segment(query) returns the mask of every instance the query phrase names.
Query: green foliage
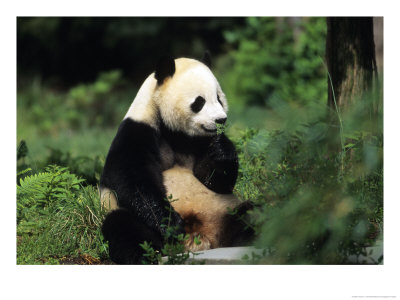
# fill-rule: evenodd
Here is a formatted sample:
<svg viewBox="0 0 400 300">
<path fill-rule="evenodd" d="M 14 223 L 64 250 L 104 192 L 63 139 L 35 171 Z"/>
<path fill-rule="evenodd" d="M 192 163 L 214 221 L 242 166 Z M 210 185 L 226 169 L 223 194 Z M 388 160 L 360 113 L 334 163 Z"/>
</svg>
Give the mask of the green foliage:
<svg viewBox="0 0 400 300">
<path fill-rule="evenodd" d="M 39 172 L 46 169 L 50 165 L 55 165 L 67 167 L 73 173 L 80 177 L 85 179 L 84 184 L 96 185 L 100 178 L 104 163 L 104 156 L 98 155 L 86 156 L 82 155 L 78 156 L 74 156 L 68 151 L 63 151 L 52 147 L 48 147 L 49 153 L 43 160 L 38 162 L 24 159 L 27 155 L 28 151 L 27 143 L 22 140 L 17 151 L 20 152 L 20 149 L 25 148 L 26 150 L 24 155 L 17 155 L 17 182 L 27 174 L 28 167 L 30 171 Z"/>
<path fill-rule="evenodd" d="M 254 202 L 259 207 L 251 212 L 257 236 L 256 246 L 268 249 L 268 255 L 259 259 L 257 263 L 300 264 L 331 264 L 346 263 L 349 256 L 365 254 L 366 247 L 374 244 L 376 239 L 383 233 L 381 229 L 383 220 L 383 148 L 382 111 L 372 117 L 365 108 L 373 106 L 374 99 L 365 98 L 342 116 L 345 130 L 344 145 L 342 149 L 335 135 L 332 127 L 323 116 L 326 109 L 324 105 L 319 105 L 322 113 L 312 112 L 310 107 L 295 111 L 300 116 L 297 123 L 287 123 L 285 128 L 273 132 L 249 129 L 243 132 L 241 137 L 236 140 L 240 163 L 239 176 L 235 191 L 240 198 Z M 274 103 L 274 109 L 279 110 L 280 103 Z M 311 115 L 315 118 L 303 123 Z"/>
<path fill-rule="evenodd" d="M 53 166 L 46 167 L 45 171 L 37 174 L 30 175 L 20 179 L 19 185 L 17 185 L 17 224 L 20 224 L 19 228 L 21 232 L 26 232 L 30 230 L 32 225 L 30 221 L 31 213 L 35 214 L 40 213 L 44 214 L 48 213 L 47 208 L 55 201 L 62 203 L 69 201 L 69 199 L 73 199 L 79 187 L 79 183 L 83 181 L 72 174 L 70 174 L 66 168 L 61 168 L 53 165 Z"/>
<path fill-rule="evenodd" d="M 69 91 L 65 105 L 66 111 L 66 119 L 76 128 L 82 126 L 99 126 L 104 124 L 113 124 L 117 121 L 114 118 L 114 108 L 115 104 L 112 100 L 111 92 L 115 92 L 115 88 L 121 83 L 121 73 L 118 69 L 113 71 L 100 73 L 95 82 L 88 84 L 81 84 L 73 88 Z M 88 114 L 83 119 L 81 115 L 80 111 L 84 111 Z M 86 122 L 83 125 L 82 122 Z"/>
<path fill-rule="evenodd" d="M 155 250 L 150 243 L 145 241 L 141 246 L 145 252 L 143 255 L 146 259 L 142 261 L 142 264 L 161 264 L 172 265 L 185 264 L 190 256 L 190 252 L 184 250 L 184 242 L 187 238 L 184 234 L 174 235 L 173 234 L 174 242 L 166 242 L 160 251 Z M 173 237 L 171 236 L 165 239 L 170 239 Z M 165 261 L 162 257 L 166 257 Z"/>
<path fill-rule="evenodd" d="M 101 206 L 97 188 L 90 186 L 84 187 L 80 184 L 84 181 L 71 173 L 66 168 L 53 165 L 46 167 L 45 172 L 29 175 L 22 179 L 17 187 L 17 234 L 18 238 L 17 249 L 17 264 L 58 263 L 63 256 L 76 256 L 82 253 L 101 259 L 106 258 L 107 248 L 100 231 L 100 227 L 106 212 Z"/>
<path fill-rule="evenodd" d="M 18 93 L 18 117 L 17 136 L 20 141 L 17 151 L 17 168 L 19 172 L 29 167 L 36 172 L 42 171 L 47 165 L 54 164 L 69 167 L 70 171 L 86 179 L 86 184 L 96 184 L 99 179 L 107 150 L 115 133 L 115 126 L 122 118 L 132 98 L 133 90 L 118 90 L 122 81 L 118 70 L 105 73 L 101 73 L 95 82 L 88 84 L 83 84 L 71 89 L 68 93 L 61 93 L 42 86 L 39 79 L 34 80 L 30 87 Z M 113 124 L 112 129 L 103 128 Z M 120 96 L 125 101 L 119 101 Z"/>
<path fill-rule="evenodd" d="M 237 30 L 225 32 L 226 40 L 232 45 L 236 45 L 238 49 L 233 54 L 232 64 L 233 68 L 229 73 L 227 82 L 228 90 L 233 91 L 237 102 L 249 105 L 269 105 L 271 100 L 275 98 L 282 100 L 304 103 L 311 101 L 326 99 L 327 91 L 325 72 L 319 57 L 324 57 L 325 45 L 326 26 L 324 18 L 267 18 L 251 17 L 246 19 L 246 26 Z"/>
<path fill-rule="evenodd" d="M 23 140 L 21 140 L 17 148 L 17 183 L 19 180 L 19 178 L 32 169 L 28 169 L 28 166 L 25 159 L 27 156 L 29 152 L 29 150 L 25 141 Z"/>
<path fill-rule="evenodd" d="M 57 149 L 49 147 L 50 153 L 44 162 L 45 165 L 51 164 L 55 164 L 61 166 L 67 166 L 71 172 L 85 179 L 85 183 L 89 184 L 94 185 L 99 182 L 104 163 L 104 156 L 97 155 L 87 156 L 82 155 L 78 156 L 72 156 L 69 151 L 64 151 Z"/>
<path fill-rule="evenodd" d="M 217 134 L 218 135 L 219 135 L 225 132 L 226 126 L 225 124 L 216 124 Z"/>
<path fill-rule="evenodd" d="M 23 140 L 22 139 L 17 149 L 17 160 L 22 159 L 23 159 L 27 156 L 28 152 L 28 148 L 25 141 Z"/>
<path fill-rule="evenodd" d="M 35 78 L 28 87 L 18 93 L 18 117 L 21 123 L 30 123 L 35 124 L 35 129 L 44 134 L 56 134 L 61 130 L 69 129 L 69 131 L 96 126 L 105 126 L 116 123 L 122 116 L 122 105 L 129 105 L 125 102 L 131 99 L 125 95 L 125 101 L 119 101 L 120 94 L 119 89 L 123 83 L 120 70 L 111 71 L 100 73 L 96 81 L 88 84 L 81 84 L 70 89 L 66 94 L 43 88 L 42 84 L 39 78 Z"/>
<path fill-rule="evenodd" d="M 164 233 L 163 236 L 164 241 L 163 246 L 160 251 L 155 250 L 150 243 L 146 242 L 140 245 L 145 252 L 144 254 L 145 260 L 141 262 L 144 264 L 185 264 L 190 256 L 191 251 L 185 251 L 184 243 L 190 236 L 183 234 L 177 234 L 177 228 L 170 225 L 172 211 L 172 207 L 169 205 L 165 207 L 169 210 L 169 217 L 162 220 L 162 224 L 161 227 Z M 174 200 L 172 195 L 169 195 L 165 200 L 170 203 L 179 200 L 175 199 Z M 167 258 L 163 261 L 163 256 Z"/>
<path fill-rule="evenodd" d="M 51 200 L 65 200 L 74 196 L 73 191 L 79 190 L 79 184 L 84 180 L 77 178 L 74 174 L 70 174 L 67 168 L 63 168 L 53 165 L 51 165 L 45 168 L 45 172 L 27 176 L 23 179 L 20 179 L 20 183 L 17 187 L 17 197 L 25 200 L 24 204 L 31 204 L 38 207 L 43 207 L 48 205 Z"/>
</svg>

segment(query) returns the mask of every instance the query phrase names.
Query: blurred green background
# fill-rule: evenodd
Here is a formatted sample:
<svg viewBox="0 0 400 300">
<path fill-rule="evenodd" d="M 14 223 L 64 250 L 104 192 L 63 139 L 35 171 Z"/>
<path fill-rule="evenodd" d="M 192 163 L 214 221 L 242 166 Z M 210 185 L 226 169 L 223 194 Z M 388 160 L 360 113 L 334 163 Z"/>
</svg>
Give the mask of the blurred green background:
<svg viewBox="0 0 400 300">
<path fill-rule="evenodd" d="M 332 125 L 326 119 L 328 83 L 325 63 L 326 19 L 313 17 L 245 18 L 216 17 L 182 18 L 19 17 L 17 21 L 17 180 L 43 172 L 57 176 L 66 172 L 45 167 L 54 164 L 68 168 L 68 172 L 86 180 L 80 185 L 97 186 L 106 154 L 118 127 L 144 79 L 152 72 L 159 57 L 169 52 L 178 57 L 201 58 L 205 50 L 210 50 L 213 60 L 213 71 L 227 96 L 230 107 L 227 133 L 235 143 L 240 157 L 239 177 L 235 192 L 241 199 L 252 201 L 261 207 L 252 213 L 251 224 L 258 234 L 257 245 L 269 249 L 268 257 L 256 257 L 260 263 L 345 263 L 350 255 L 361 256 L 383 232 L 383 131 L 382 98 L 373 93 L 343 113 L 343 144 L 333 152 L 329 146 L 337 140 L 330 135 Z M 19 263 L 49 262 L 49 257 L 87 253 L 102 259 L 107 255 L 98 232 L 98 244 L 87 246 L 78 243 L 67 249 L 54 248 L 52 253 L 32 248 L 45 234 L 47 226 L 36 228 L 41 216 L 22 213 L 41 206 L 36 205 L 35 194 L 25 190 L 18 195 Z M 68 201 L 88 198 L 68 194 Z M 371 107 L 380 107 L 378 113 L 371 114 Z M 51 204 L 49 191 L 44 206 Z M 66 204 L 58 203 L 57 213 Z"/>
</svg>

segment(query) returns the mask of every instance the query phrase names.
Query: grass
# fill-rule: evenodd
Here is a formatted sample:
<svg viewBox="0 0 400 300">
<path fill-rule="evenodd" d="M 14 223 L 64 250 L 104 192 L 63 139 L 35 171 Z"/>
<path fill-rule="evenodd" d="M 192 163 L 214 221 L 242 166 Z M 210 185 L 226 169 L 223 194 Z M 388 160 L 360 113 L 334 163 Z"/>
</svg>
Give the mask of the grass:
<svg viewBox="0 0 400 300">
<path fill-rule="evenodd" d="M 44 172 L 26 177 L 20 181 L 17 192 L 17 264 L 51 264 L 60 263 L 64 257 L 75 256 L 82 254 L 98 259 L 106 259 L 108 246 L 104 243 L 100 229 L 101 224 L 106 212 L 101 206 L 97 189 L 92 186 L 82 186 L 82 180 L 64 168 L 56 166 L 50 166 Z"/>
</svg>

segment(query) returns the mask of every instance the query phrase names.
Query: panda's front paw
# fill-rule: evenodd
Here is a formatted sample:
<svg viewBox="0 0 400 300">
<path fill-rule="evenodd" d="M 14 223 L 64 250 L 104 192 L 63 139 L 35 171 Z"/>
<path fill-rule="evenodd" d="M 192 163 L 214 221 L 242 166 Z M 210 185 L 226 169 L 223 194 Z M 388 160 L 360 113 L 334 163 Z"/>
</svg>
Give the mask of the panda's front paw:
<svg viewBox="0 0 400 300">
<path fill-rule="evenodd" d="M 208 153 L 207 153 L 209 158 L 213 161 L 219 163 L 229 162 L 233 161 L 237 161 L 237 156 L 235 148 L 231 141 L 224 135 L 222 134 L 214 137 L 214 138 L 210 145 Z"/>
</svg>

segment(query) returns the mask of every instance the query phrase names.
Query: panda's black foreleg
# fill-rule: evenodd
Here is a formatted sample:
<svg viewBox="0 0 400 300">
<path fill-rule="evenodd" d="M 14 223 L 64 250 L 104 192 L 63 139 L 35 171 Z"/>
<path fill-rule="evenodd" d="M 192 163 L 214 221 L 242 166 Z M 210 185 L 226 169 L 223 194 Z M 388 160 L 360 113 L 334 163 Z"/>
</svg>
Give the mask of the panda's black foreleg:
<svg viewBox="0 0 400 300">
<path fill-rule="evenodd" d="M 131 209 L 119 208 L 110 212 L 106 217 L 102 225 L 102 231 L 104 238 L 109 243 L 109 254 L 112 261 L 118 264 L 141 264 L 143 260 L 147 260 L 143 257 L 144 251 L 140 245 L 146 241 L 149 242 L 154 250 L 160 250 L 165 242 L 169 243 L 173 243 L 177 241 L 177 235 L 184 232 L 182 219 L 176 212 L 172 211 L 169 216 L 162 218 L 160 227 L 154 227 L 152 221 L 150 226 Z M 167 233 L 168 224 L 173 227 Z"/>
<path fill-rule="evenodd" d="M 206 153 L 201 157 L 198 158 L 195 162 L 193 173 L 204 185 L 216 193 L 225 194 L 233 193 L 232 192 L 235 185 L 238 173 L 238 159 L 236 150 L 233 144 L 223 133 L 214 137 L 209 146 Z"/>
<path fill-rule="evenodd" d="M 154 250 L 160 250 L 162 245 L 162 238 L 160 232 L 154 230 L 147 226 L 142 222 L 127 209 L 119 208 L 109 213 L 104 220 L 102 227 L 102 232 L 104 237 L 109 243 L 109 253 L 111 260 L 118 264 L 141 264 L 143 259 L 144 250 L 140 245 L 145 241 L 150 242 Z"/>
<path fill-rule="evenodd" d="M 106 217 L 103 223 L 102 230 L 104 238 L 109 242 L 109 252 L 111 260 L 119 264 L 140 264 L 143 259 L 143 248 L 140 246 L 144 241 L 151 242 L 153 249 L 160 250 L 164 242 L 173 242 L 176 234 L 184 233 L 183 221 L 179 214 L 175 212 L 168 201 L 159 199 L 167 198 L 162 191 L 157 191 L 156 185 L 146 180 L 139 186 L 132 183 L 129 190 L 127 192 L 125 183 L 121 183 L 117 190 L 119 197 L 119 208 L 109 213 Z M 127 195 L 132 195 L 129 199 Z"/>
<path fill-rule="evenodd" d="M 176 229 L 176 233 L 184 232 L 183 221 L 166 200 L 166 193 L 163 181 L 158 141 L 159 137 L 155 129 L 146 124 L 134 121 L 128 118 L 122 122 L 113 141 L 106 159 L 99 186 L 107 188 L 115 193 L 119 209 L 112 212 L 107 216 L 103 224 L 103 232 L 105 239 L 109 242 L 111 259 L 118 263 L 140 263 L 142 250 L 139 244 L 149 240 L 154 245 L 161 245 L 161 236 L 166 234 L 166 224 Z"/>
</svg>

